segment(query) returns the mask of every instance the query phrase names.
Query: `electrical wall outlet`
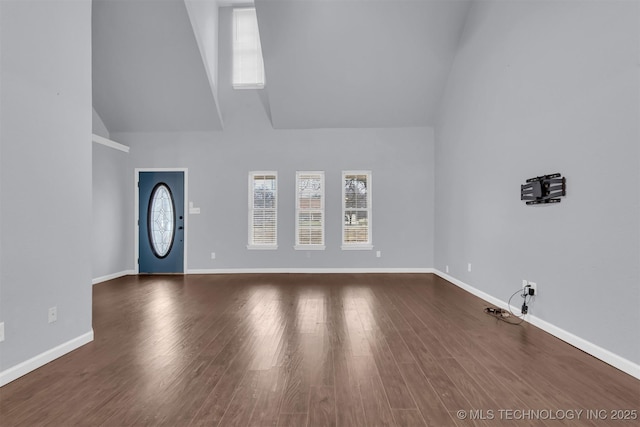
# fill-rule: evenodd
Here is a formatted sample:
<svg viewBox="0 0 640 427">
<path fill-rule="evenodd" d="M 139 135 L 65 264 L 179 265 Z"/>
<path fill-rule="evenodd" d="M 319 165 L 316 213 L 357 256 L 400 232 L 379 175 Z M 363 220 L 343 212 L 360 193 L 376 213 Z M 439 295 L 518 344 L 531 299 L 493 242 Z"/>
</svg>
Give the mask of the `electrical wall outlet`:
<svg viewBox="0 0 640 427">
<path fill-rule="evenodd" d="M 5 338 L 4 326 L 4 322 L 0 322 L 0 342 L 3 342 Z"/>
<path fill-rule="evenodd" d="M 472 271 L 471 267 L 471 263 L 468 263 L 468 272 L 471 272 Z"/>
<path fill-rule="evenodd" d="M 522 282 L 522 286 L 523 294 L 529 295 L 528 294 L 528 290 L 529 288 L 533 289 L 534 293 L 534 295 L 538 295 L 537 288 L 537 284 L 534 282 L 523 280 Z"/>
<path fill-rule="evenodd" d="M 529 287 L 534 290 L 534 295 L 536 296 L 538 295 L 537 284 L 537 283 L 529 281 L 528 284 Z"/>
<path fill-rule="evenodd" d="M 376 253 L 376 257 L 379 258 L 381 257 L 381 251 L 377 251 Z"/>
<path fill-rule="evenodd" d="M 449 267 L 447 264 L 445 267 L 445 272 L 448 273 L 449 273 Z"/>
<path fill-rule="evenodd" d="M 53 323 L 57 321 L 57 307 L 54 306 L 54 307 L 49 308 L 48 313 L 48 323 Z"/>
<path fill-rule="evenodd" d="M 216 259 L 216 254 L 215 252 L 211 252 L 211 257 L 212 261 L 214 259 Z"/>
</svg>

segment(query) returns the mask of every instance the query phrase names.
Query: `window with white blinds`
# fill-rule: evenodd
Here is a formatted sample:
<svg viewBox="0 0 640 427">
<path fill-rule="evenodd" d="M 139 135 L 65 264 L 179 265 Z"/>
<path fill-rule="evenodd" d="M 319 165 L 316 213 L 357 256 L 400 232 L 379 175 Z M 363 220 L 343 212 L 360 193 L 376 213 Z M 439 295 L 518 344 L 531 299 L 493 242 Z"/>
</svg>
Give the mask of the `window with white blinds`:
<svg viewBox="0 0 640 427">
<path fill-rule="evenodd" d="M 264 88 L 265 78 L 263 59 L 261 49 L 260 39 L 255 8 L 237 8 L 233 10 L 233 71 L 232 84 L 235 89 L 259 89 Z"/>
<path fill-rule="evenodd" d="M 343 181 L 342 200 L 343 212 L 342 245 L 342 250 L 355 249 L 372 249 L 372 239 L 371 216 L 372 211 L 371 194 L 371 171 L 343 171 Z"/>
<path fill-rule="evenodd" d="M 249 236 L 248 249 L 277 249 L 277 172 L 269 171 L 271 172 L 249 172 Z"/>
<path fill-rule="evenodd" d="M 324 172 L 309 171 L 298 171 L 296 174 L 296 242 L 295 249 L 302 250 L 325 250 L 324 229 Z"/>
</svg>

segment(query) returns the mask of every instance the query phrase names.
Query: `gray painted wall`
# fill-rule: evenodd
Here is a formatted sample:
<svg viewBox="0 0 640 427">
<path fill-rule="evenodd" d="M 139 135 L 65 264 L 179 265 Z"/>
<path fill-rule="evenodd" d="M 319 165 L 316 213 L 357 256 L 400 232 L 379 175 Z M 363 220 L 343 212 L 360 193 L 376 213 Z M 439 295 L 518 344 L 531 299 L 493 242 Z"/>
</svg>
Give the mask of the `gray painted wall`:
<svg viewBox="0 0 640 427">
<path fill-rule="evenodd" d="M 640 362 L 640 310 L 640 194 L 639 159 L 638 2 L 522 2 L 482 1 L 473 5 L 449 80 L 436 133 L 436 267 L 443 272 L 448 264 L 451 275 L 505 302 L 521 285 L 522 278 L 537 282 L 539 291 L 531 314 L 636 363 Z M 567 178 L 568 196 L 558 205 L 532 207 L 519 201 L 519 186 L 529 177 L 560 171 Z M 472 263 L 472 273 L 465 270 L 468 262 Z"/>
<path fill-rule="evenodd" d="M 232 129 L 229 125 L 223 134 L 180 135 L 168 134 L 115 134 L 118 141 L 131 145 L 129 177 L 125 180 L 133 187 L 133 167 L 189 167 L 189 198 L 202 212 L 197 215 L 190 215 L 188 221 L 188 269 L 246 268 L 423 268 L 433 265 L 433 147 L 431 130 L 426 129 L 316 130 L 288 131 Z M 294 251 L 294 183 L 296 170 L 324 170 L 326 182 L 326 251 Z M 373 226 L 373 251 L 341 251 L 341 170 L 372 170 Z M 278 251 L 247 250 L 247 228 L 248 172 L 253 170 L 278 170 L 279 188 Z M 210 252 L 216 252 L 216 260 L 210 260 Z M 382 258 L 376 258 L 376 250 L 382 251 Z M 254 93 L 254 102 L 260 102 Z"/>
<path fill-rule="evenodd" d="M 260 268 L 425 268 L 433 265 L 433 198 L 434 194 L 433 133 L 431 128 L 273 130 L 263 103 L 265 93 L 253 90 L 232 90 L 231 85 L 230 8 L 222 8 L 220 14 L 220 46 L 219 91 L 225 128 L 224 132 L 182 134 L 178 133 L 112 133 L 113 139 L 131 147 L 127 181 L 131 182 L 130 189 L 125 195 L 128 201 L 133 201 L 133 168 L 166 167 L 189 167 L 189 198 L 202 214 L 189 216 L 188 233 L 188 269 Z M 373 251 L 341 251 L 341 171 L 350 169 L 372 170 L 373 226 Z M 294 251 L 294 183 L 296 170 L 324 170 L 326 178 L 326 251 Z M 275 251 L 247 251 L 247 228 L 248 172 L 253 170 L 277 170 L 279 179 L 279 249 Z M 133 207 L 130 203 L 130 252 L 126 257 L 133 260 Z M 376 258 L 376 250 L 382 251 L 382 258 Z M 210 253 L 216 251 L 216 260 L 211 260 Z"/>
<path fill-rule="evenodd" d="M 0 255 L 2 262 L 0 281 L 0 296 L 1 320 L 5 322 L 5 341 L 0 344 L 0 372 L 91 331 L 91 256 L 89 251 L 91 231 L 91 142 L 92 119 L 91 104 L 91 1 L 60 2 L 2 1 L 0 26 L 2 59 L 0 83 L 2 88 L 0 116 L 2 120 L 0 135 L 2 153 L 0 179 L 2 201 Z M 57 323 L 47 324 L 48 307 L 58 306 Z"/>
<path fill-rule="evenodd" d="M 128 154 L 99 144 L 93 143 L 93 168 L 92 172 L 93 198 L 92 270 L 93 278 L 98 278 L 131 269 L 131 256 L 127 257 L 130 252 L 131 240 L 131 235 L 126 232 L 130 229 L 133 218 L 129 214 L 129 206 L 133 203 L 132 199 L 124 197 L 133 185 L 133 180 L 128 173 Z"/>
</svg>

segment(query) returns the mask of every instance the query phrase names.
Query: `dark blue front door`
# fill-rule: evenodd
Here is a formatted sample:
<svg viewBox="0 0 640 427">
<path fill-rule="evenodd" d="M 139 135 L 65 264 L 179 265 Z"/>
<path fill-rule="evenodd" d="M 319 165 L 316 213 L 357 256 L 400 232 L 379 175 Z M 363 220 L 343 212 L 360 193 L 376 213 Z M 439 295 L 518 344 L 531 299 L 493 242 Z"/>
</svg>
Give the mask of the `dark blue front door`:
<svg viewBox="0 0 640 427">
<path fill-rule="evenodd" d="M 184 172 L 139 172 L 139 273 L 184 273 Z"/>
</svg>

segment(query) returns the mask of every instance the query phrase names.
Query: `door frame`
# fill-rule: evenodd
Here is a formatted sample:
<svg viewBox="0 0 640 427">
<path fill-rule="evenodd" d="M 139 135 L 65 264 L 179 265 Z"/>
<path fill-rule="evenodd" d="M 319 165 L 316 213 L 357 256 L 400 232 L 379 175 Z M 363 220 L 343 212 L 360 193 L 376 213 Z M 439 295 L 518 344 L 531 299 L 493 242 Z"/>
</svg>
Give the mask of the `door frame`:
<svg viewBox="0 0 640 427">
<path fill-rule="evenodd" d="M 135 168 L 134 171 L 134 268 L 135 274 L 139 274 L 139 220 L 139 186 L 138 186 L 140 174 L 142 172 L 183 172 L 184 176 L 184 198 L 183 202 L 184 216 L 183 268 L 182 275 L 187 273 L 187 258 L 188 222 L 188 168 Z"/>
</svg>

